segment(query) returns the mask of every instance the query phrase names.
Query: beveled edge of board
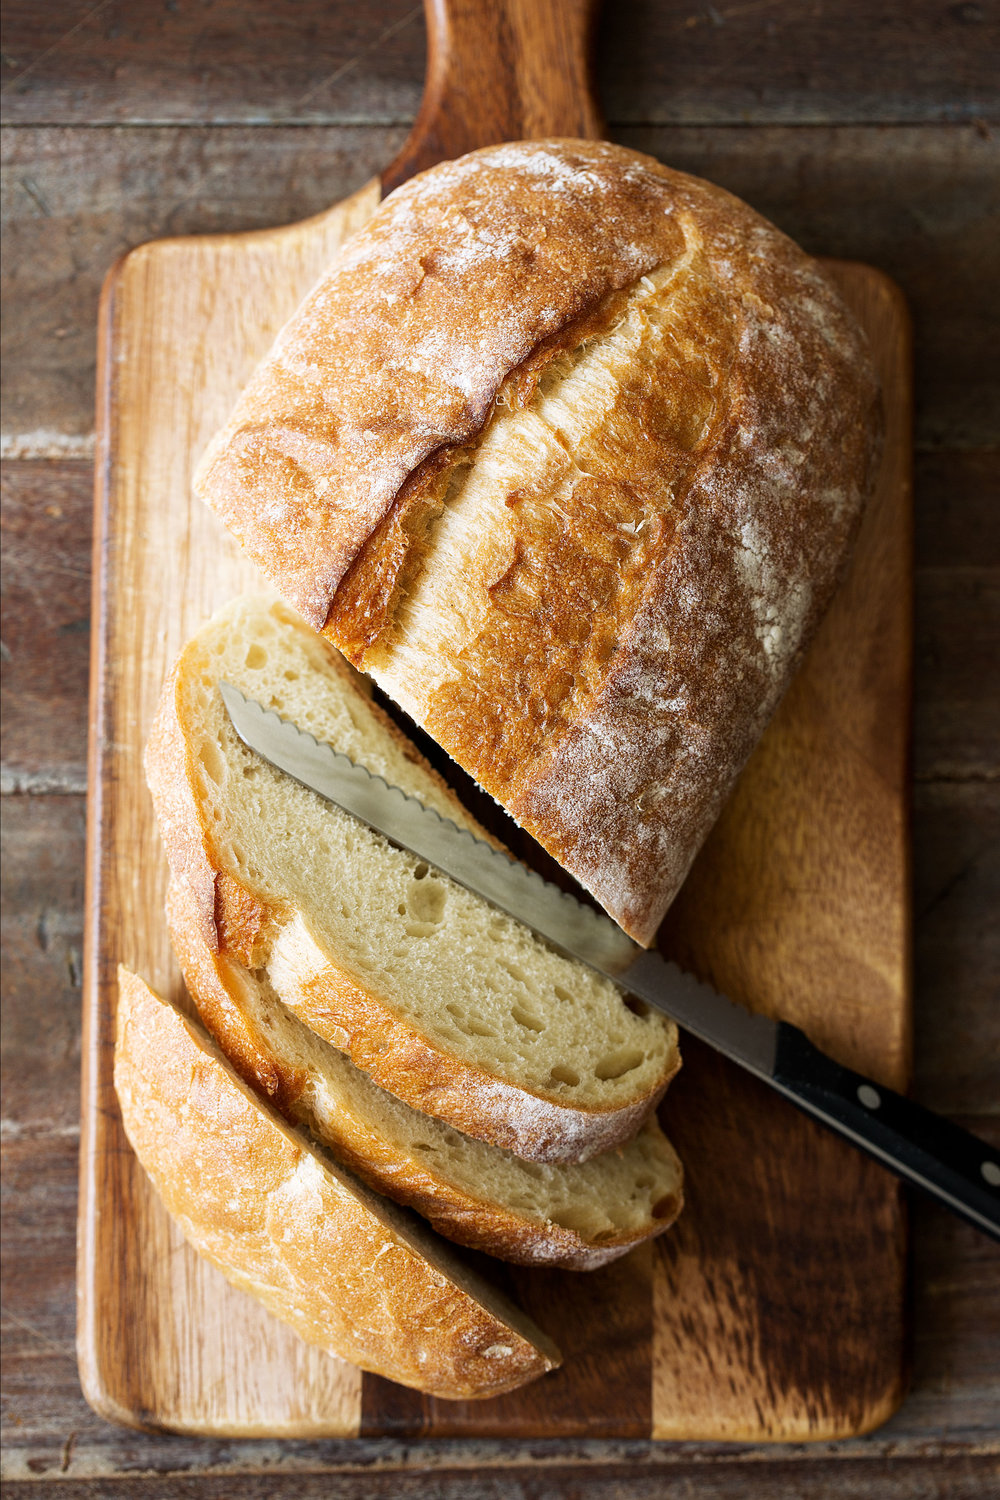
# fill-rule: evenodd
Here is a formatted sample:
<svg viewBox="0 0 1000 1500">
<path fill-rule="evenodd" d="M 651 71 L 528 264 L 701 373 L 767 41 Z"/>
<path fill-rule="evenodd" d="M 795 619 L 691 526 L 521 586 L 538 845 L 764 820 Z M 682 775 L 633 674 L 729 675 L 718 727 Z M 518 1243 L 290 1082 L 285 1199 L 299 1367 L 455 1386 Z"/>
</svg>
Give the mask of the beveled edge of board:
<svg viewBox="0 0 1000 1500">
<path fill-rule="evenodd" d="M 915 672 L 915 524 L 914 501 L 914 323 L 908 300 L 898 282 L 885 271 L 862 262 L 831 257 L 816 257 L 843 290 L 838 274 L 850 278 L 862 272 L 871 287 L 878 286 L 885 302 L 887 320 L 894 325 L 899 366 L 898 399 L 891 408 L 886 404 L 884 412 L 887 449 L 895 422 L 898 426 L 898 451 L 901 461 L 898 537 L 905 554 L 905 578 L 906 658 L 903 676 L 907 719 L 902 740 L 900 774 L 906 817 L 900 885 L 903 895 L 904 930 L 900 957 L 902 970 L 902 1019 L 904 1024 L 903 1071 L 892 1083 L 897 1092 L 907 1093 L 912 1086 L 914 1062 L 914 948 L 912 815 L 913 811 L 913 715 Z M 907 1199 L 900 1191 L 905 1216 Z"/>
<path fill-rule="evenodd" d="M 351 1437 L 357 1434 L 357 1423 L 349 1430 L 342 1423 L 270 1425 L 265 1432 L 248 1425 L 169 1424 L 139 1405 L 129 1405 L 114 1394 L 101 1358 L 94 1320 L 96 1275 L 95 1218 L 99 1210 L 97 1165 L 104 1147 L 102 1122 L 108 1108 L 119 1110 L 109 1081 L 103 1080 L 102 1029 L 104 992 L 113 992 L 101 943 L 102 889 L 101 851 L 104 822 L 106 696 L 109 636 L 107 573 L 112 504 L 111 457 L 115 403 L 115 374 L 112 356 L 117 295 L 126 272 L 150 256 L 186 245 L 259 244 L 301 237 L 322 228 L 326 223 L 367 204 L 369 215 L 379 204 L 382 186 L 375 176 L 339 202 L 305 219 L 257 230 L 171 237 L 144 241 L 121 254 L 110 266 L 102 283 L 97 317 L 96 400 L 91 600 L 91 634 L 88 718 L 87 793 L 83 946 L 81 984 L 81 1101 L 76 1248 L 76 1360 L 83 1396 L 97 1415 L 114 1424 L 145 1431 L 211 1436 Z M 101 1093 L 110 1089 L 112 1097 L 106 1106 Z"/>
<path fill-rule="evenodd" d="M 95 1265 L 94 1220 L 97 1209 L 97 1158 L 100 1148 L 101 1057 L 100 1052 L 101 983 L 100 918 L 101 895 L 100 852 L 103 823 L 103 734 L 107 647 L 106 572 L 109 507 L 110 420 L 113 408 L 110 351 L 115 310 L 115 296 L 122 270 L 132 251 L 126 252 L 113 263 L 102 282 L 97 321 L 96 414 L 92 556 L 90 674 L 88 708 L 88 756 L 84 916 L 82 968 L 81 1111 L 77 1228 L 77 1365 L 83 1396 L 94 1411 L 109 1422 L 150 1431 L 159 1430 L 152 1415 L 125 1406 L 111 1393 L 100 1364 L 93 1324 Z"/>
</svg>

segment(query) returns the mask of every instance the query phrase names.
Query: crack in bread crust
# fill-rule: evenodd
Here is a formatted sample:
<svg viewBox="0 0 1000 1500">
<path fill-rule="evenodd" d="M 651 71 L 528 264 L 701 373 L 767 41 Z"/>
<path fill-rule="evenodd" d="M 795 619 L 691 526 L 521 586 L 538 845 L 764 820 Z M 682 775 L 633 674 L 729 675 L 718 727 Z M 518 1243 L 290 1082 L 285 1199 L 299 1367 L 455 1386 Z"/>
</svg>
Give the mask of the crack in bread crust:
<svg viewBox="0 0 1000 1500">
<path fill-rule="evenodd" d="M 685 519 L 685 497 L 700 467 L 708 461 L 738 330 L 729 309 L 705 275 L 697 231 L 687 224 L 687 249 L 682 259 L 652 272 L 617 300 L 613 321 L 552 361 L 524 409 L 498 412 L 424 547 L 421 575 L 364 664 L 391 695 L 449 751 L 459 744 L 473 776 L 508 805 L 531 785 L 537 757 L 551 755 L 573 724 L 588 716 L 652 574 L 659 573 Z M 622 450 L 638 433 L 667 435 L 633 449 L 627 462 Z M 474 744 L 466 732 L 471 723 L 479 728 Z"/>
<path fill-rule="evenodd" d="M 588 141 L 492 147 L 421 174 L 397 191 L 340 253 L 330 273 L 309 296 L 251 381 L 230 421 L 207 449 L 194 483 L 290 601 L 318 629 L 324 625 L 343 576 L 409 476 L 444 445 L 466 443 L 481 430 L 504 379 L 542 344 L 669 255 L 681 236 L 663 214 L 654 178 L 661 170 L 649 159 Z"/>
<path fill-rule="evenodd" d="M 398 611 L 421 578 L 427 557 L 434 550 L 434 533 L 450 509 L 492 428 L 504 414 L 531 407 L 539 384 L 561 360 L 613 327 L 622 318 L 628 293 L 615 291 L 604 298 L 599 305 L 541 344 L 506 376 L 494 398 L 493 408 L 477 435 L 469 443 L 447 445 L 434 453 L 412 473 L 400 489 L 387 515 L 374 529 L 349 567 L 332 601 L 324 631 L 356 666 L 362 666 L 370 649 L 398 636 L 394 624 Z"/>
</svg>

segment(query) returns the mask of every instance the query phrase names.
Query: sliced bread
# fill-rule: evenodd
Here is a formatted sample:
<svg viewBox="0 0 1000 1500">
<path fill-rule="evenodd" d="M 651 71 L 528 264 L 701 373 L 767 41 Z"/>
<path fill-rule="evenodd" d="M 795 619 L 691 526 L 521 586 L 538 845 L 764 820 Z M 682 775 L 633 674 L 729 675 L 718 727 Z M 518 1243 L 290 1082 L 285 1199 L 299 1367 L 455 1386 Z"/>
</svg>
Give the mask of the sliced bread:
<svg viewBox="0 0 1000 1500">
<path fill-rule="evenodd" d="M 127 1136 L 160 1197 L 188 1241 L 238 1287 L 250 1293 L 309 1342 L 370 1371 L 437 1396 L 456 1399 L 483 1398 L 514 1389 L 561 1363 L 557 1348 L 523 1313 L 463 1264 L 425 1225 L 368 1189 L 292 1130 L 242 1082 L 203 1032 L 171 1005 L 160 1000 L 138 976 L 120 969 L 114 1080 Z"/>
<path fill-rule="evenodd" d="M 167 684 L 145 761 L 169 863 L 209 947 L 252 969 L 266 967 L 279 998 L 318 1035 L 344 1051 L 374 1082 L 411 1106 L 477 1138 L 538 1161 L 581 1161 L 631 1138 L 679 1066 L 676 1027 L 584 966 L 557 954 L 527 929 L 265 763 L 237 739 L 218 690 L 222 678 L 472 831 L 482 833 L 443 783 L 367 696 L 342 658 L 283 606 L 266 600 L 238 599 L 224 609 L 186 646 Z"/>
<path fill-rule="evenodd" d="M 682 1170 L 678 1158 L 652 1116 L 628 1144 L 579 1164 L 536 1164 L 464 1135 L 381 1090 L 342 1053 L 309 1030 L 280 1002 L 264 971 L 250 972 L 225 955 L 210 952 L 183 891 L 173 886 L 167 907 L 171 936 L 185 979 L 206 1027 L 244 1080 L 268 1097 L 289 1121 L 304 1125 L 332 1153 L 373 1188 L 423 1214 L 441 1234 L 464 1245 L 517 1263 L 589 1270 L 605 1264 L 670 1226 L 682 1207 Z"/>
</svg>

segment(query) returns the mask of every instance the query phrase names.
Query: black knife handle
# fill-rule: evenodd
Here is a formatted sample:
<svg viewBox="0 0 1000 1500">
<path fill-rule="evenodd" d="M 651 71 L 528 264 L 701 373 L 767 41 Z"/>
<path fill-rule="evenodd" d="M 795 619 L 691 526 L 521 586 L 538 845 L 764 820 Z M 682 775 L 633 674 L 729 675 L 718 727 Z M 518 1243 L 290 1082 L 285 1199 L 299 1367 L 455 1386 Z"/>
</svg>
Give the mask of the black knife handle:
<svg viewBox="0 0 1000 1500">
<path fill-rule="evenodd" d="M 790 1023 L 779 1023 L 773 1082 L 783 1093 L 907 1180 L 927 1191 L 984 1232 L 1000 1241 L 1000 1152 L 960 1127 L 896 1093 L 831 1060 Z"/>
</svg>

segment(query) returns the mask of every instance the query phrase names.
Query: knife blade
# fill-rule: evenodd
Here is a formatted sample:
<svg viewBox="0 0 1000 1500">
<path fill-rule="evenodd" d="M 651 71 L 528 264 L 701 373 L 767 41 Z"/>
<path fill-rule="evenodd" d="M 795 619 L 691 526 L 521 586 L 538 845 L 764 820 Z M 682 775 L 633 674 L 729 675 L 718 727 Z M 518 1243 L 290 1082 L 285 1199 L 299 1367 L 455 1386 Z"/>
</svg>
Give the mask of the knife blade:
<svg viewBox="0 0 1000 1500">
<path fill-rule="evenodd" d="M 827 1057 L 790 1023 L 751 1013 L 654 951 L 640 948 L 612 921 L 427 806 L 223 681 L 219 689 L 236 733 L 248 747 L 284 773 L 515 918 L 567 956 L 579 959 L 764 1081 L 902 1177 L 923 1188 L 980 1229 L 1000 1240 L 1000 1154 L 971 1133 Z"/>
</svg>

